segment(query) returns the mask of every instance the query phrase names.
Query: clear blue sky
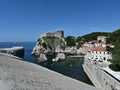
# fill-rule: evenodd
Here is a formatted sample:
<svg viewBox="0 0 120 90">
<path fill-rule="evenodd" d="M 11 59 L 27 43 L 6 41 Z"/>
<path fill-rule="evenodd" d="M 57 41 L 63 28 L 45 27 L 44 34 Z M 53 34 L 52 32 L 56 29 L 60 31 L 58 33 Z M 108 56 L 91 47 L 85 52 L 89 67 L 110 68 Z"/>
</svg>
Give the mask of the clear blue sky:
<svg viewBox="0 0 120 90">
<path fill-rule="evenodd" d="M 49 31 L 55 31 L 56 29 L 60 29 L 64 30 L 65 34 L 65 36 L 70 35 L 75 36 L 79 36 L 92 32 L 100 31 L 103 32 L 111 32 L 119 28 L 120 28 L 120 0 L 0 0 L 0 42 L 15 41 L 36 41 L 40 36 L 42 34 Z"/>
</svg>

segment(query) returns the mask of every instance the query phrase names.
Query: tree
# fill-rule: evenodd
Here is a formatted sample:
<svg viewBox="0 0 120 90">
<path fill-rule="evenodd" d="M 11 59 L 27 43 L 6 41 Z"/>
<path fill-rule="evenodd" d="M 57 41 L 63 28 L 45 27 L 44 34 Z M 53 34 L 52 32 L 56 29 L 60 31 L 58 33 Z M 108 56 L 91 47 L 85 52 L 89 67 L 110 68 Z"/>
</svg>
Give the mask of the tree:
<svg viewBox="0 0 120 90">
<path fill-rule="evenodd" d="M 42 43 L 42 45 L 46 50 L 47 48 L 47 47 L 46 43 Z"/>
<path fill-rule="evenodd" d="M 119 29 L 115 31 L 111 33 L 111 34 L 107 40 L 107 42 L 111 43 L 115 45 L 115 47 L 112 51 L 113 55 L 113 60 L 111 60 L 111 65 L 108 66 L 113 70 L 118 71 L 120 71 L 120 29 Z"/>
<path fill-rule="evenodd" d="M 82 43 L 80 42 L 78 42 L 77 48 L 78 50 L 81 46 L 82 48 Z"/>
<path fill-rule="evenodd" d="M 78 36 L 76 40 L 76 42 L 81 42 L 82 41 L 82 37 L 80 36 Z"/>
<path fill-rule="evenodd" d="M 71 36 L 67 36 L 65 39 L 67 44 L 67 46 L 72 47 L 70 46 L 75 46 L 75 37 Z"/>
<path fill-rule="evenodd" d="M 92 33 L 84 35 L 84 36 L 81 37 L 84 38 L 84 41 L 87 42 L 94 40 L 96 40 L 97 36 L 107 36 L 107 37 L 112 33 L 104 32 L 92 32 Z"/>
</svg>

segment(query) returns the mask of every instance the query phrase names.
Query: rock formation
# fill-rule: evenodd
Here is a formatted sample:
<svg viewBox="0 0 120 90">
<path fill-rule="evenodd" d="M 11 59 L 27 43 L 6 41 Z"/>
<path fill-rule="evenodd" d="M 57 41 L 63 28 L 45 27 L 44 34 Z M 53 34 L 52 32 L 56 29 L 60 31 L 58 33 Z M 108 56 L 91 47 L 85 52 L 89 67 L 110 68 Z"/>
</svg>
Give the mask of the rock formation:
<svg viewBox="0 0 120 90">
<path fill-rule="evenodd" d="M 58 53 L 56 57 L 53 59 L 51 60 L 55 62 L 62 60 L 66 59 L 65 58 L 65 54 L 63 53 Z"/>
<path fill-rule="evenodd" d="M 66 44 L 66 43 L 63 36 L 64 36 L 63 33 L 63 31 L 56 31 L 52 33 L 47 33 L 42 35 L 41 38 L 39 38 L 32 52 L 32 54 L 38 57 L 40 61 L 48 60 L 47 59 L 45 55 L 50 54 L 52 54 L 62 52 L 64 51 Z M 63 58 L 58 57 L 61 59 Z"/>
</svg>

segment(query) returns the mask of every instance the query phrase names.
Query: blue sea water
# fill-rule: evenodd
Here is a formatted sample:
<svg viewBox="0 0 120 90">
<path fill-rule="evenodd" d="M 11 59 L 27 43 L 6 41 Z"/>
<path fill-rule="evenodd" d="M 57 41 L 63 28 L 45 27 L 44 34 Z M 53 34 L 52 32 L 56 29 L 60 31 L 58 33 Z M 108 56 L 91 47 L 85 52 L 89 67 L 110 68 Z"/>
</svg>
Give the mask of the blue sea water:
<svg viewBox="0 0 120 90">
<path fill-rule="evenodd" d="M 83 58 L 74 58 L 76 57 L 72 58 L 67 58 L 66 60 L 59 62 L 52 62 L 52 56 L 48 56 L 48 60 L 46 62 L 40 63 L 39 63 L 35 57 L 30 54 L 32 52 L 34 45 L 35 47 L 36 42 L 13 42 L 15 43 L 11 42 L 0 42 L 0 48 L 10 48 L 14 46 L 23 46 L 25 48 L 25 52 L 24 59 L 25 61 L 34 63 L 42 66 L 52 70 L 58 72 L 62 74 L 70 77 L 81 81 L 89 84 L 92 85 L 91 81 L 89 79 L 83 70 L 82 66 L 83 62 Z"/>
</svg>

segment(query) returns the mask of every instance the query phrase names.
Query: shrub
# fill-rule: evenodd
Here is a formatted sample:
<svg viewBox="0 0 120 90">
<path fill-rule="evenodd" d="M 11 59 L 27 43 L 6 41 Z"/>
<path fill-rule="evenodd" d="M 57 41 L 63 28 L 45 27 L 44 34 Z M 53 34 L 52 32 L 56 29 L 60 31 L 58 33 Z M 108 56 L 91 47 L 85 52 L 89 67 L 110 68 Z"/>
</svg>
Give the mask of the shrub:
<svg viewBox="0 0 120 90">
<path fill-rule="evenodd" d="M 46 43 L 42 43 L 42 45 L 46 50 L 47 48 L 47 47 Z"/>
<path fill-rule="evenodd" d="M 116 71 L 120 71 L 120 65 L 118 64 L 110 64 L 109 66 L 112 70 Z"/>
</svg>

